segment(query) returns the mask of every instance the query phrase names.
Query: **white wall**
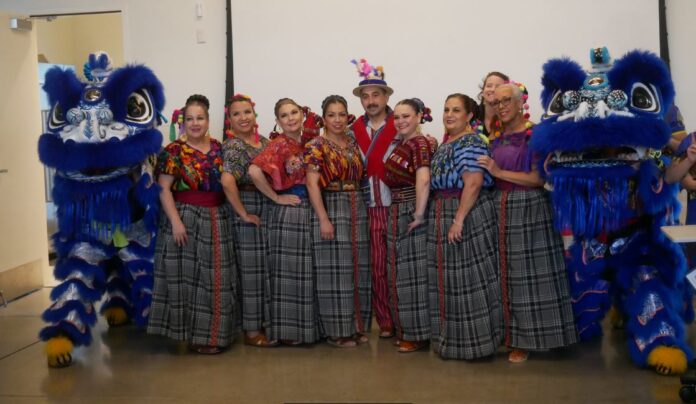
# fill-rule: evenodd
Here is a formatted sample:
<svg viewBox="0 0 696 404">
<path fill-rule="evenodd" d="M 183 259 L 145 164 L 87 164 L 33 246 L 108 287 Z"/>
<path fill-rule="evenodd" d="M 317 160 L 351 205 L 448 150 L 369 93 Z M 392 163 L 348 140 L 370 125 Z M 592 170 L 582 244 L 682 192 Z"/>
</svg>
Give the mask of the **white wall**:
<svg viewBox="0 0 696 404">
<path fill-rule="evenodd" d="M 670 51 L 671 69 L 676 89 L 676 103 L 682 112 L 688 132 L 696 131 L 696 54 L 695 50 L 696 44 L 696 0 L 666 0 L 667 16 L 668 40 Z"/>
<path fill-rule="evenodd" d="M 396 90 L 390 101 L 392 106 L 402 98 L 418 96 L 434 111 L 434 122 L 425 126 L 425 130 L 437 136 L 442 134 L 441 112 L 446 95 L 459 91 L 475 97 L 483 75 L 492 70 L 498 70 L 529 86 L 532 117 L 537 120 L 541 113 L 539 100 L 541 65 L 551 57 L 569 56 L 588 68 L 590 48 L 606 45 L 615 58 L 636 47 L 659 52 L 659 20 L 656 0 L 585 0 L 581 1 L 517 0 L 432 0 L 425 2 L 354 0 L 298 0 L 282 2 L 275 0 L 230 0 L 232 5 L 235 67 L 235 89 L 255 97 L 261 125 L 267 131 L 273 124 L 272 106 L 278 98 L 288 96 L 318 111 L 322 98 L 333 93 L 344 95 L 349 101 L 349 112 L 361 114 L 362 108 L 351 92 L 359 80 L 350 59 L 366 57 L 370 63 L 384 65 L 387 82 Z"/>
<path fill-rule="evenodd" d="M 205 94 L 211 101 L 211 134 L 221 138 L 223 126 L 223 111 L 225 90 L 226 32 L 226 0 L 63 0 L 59 1 L 49 0 L 0 0 L 0 10 L 36 15 L 85 12 L 110 11 L 117 10 L 122 11 L 124 60 L 128 63 L 143 63 L 152 69 L 164 84 L 167 101 L 164 114 L 169 117 L 173 108 L 182 106 L 188 96 L 194 93 Z M 204 16 L 200 19 L 196 18 L 195 3 L 203 4 Z M 197 44 L 197 30 L 202 30 L 207 43 Z M 161 127 L 166 138 L 169 127 Z"/>
</svg>

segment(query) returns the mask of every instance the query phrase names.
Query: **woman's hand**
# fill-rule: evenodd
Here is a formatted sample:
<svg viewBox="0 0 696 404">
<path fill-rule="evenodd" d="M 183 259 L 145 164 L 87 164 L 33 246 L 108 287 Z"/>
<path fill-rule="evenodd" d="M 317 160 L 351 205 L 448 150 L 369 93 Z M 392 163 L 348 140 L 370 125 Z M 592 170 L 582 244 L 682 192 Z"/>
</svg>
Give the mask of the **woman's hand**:
<svg viewBox="0 0 696 404">
<path fill-rule="evenodd" d="M 447 238 L 450 244 L 452 244 L 456 242 L 461 242 L 462 240 L 462 236 L 463 224 L 456 221 L 454 221 L 450 227 L 449 229 Z"/>
<path fill-rule="evenodd" d="M 245 215 L 240 217 L 241 220 L 246 223 L 252 223 L 257 226 L 255 227 L 260 227 L 261 223 L 261 222 L 260 218 L 256 215 L 251 214 L 247 214 Z"/>
<path fill-rule="evenodd" d="M 277 195 L 277 197 L 274 202 L 279 205 L 297 206 L 301 203 L 301 199 L 297 196 L 292 194 L 284 194 L 280 195 Z"/>
<path fill-rule="evenodd" d="M 407 234 L 411 233 L 414 229 L 421 225 L 425 222 L 424 217 L 424 215 L 413 214 L 413 218 L 414 220 L 408 224 L 407 233 Z"/>
<path fill-rule="evenodd" d="M 477 162 L 480 167 L 484 168 L 494 177 L 499 177 L 500 169 L 496 162 L 491 157 L 487 156 L 482 156 L 478 158 Z"/>
<path fill-rule="evenodd" d="M 173 237 L 177 246 L 182 247 L 187 243 L 188 239 L 186 229 L 182 221 L 178 221 L 180 222 L 172 223 L 172 229 Z"/>
<path fill-rule="evenodd" d="M 326 219 L 320 221 L 320 230 L 321 238 L 324 240 L 333 240 L 334 238 L 334 227 L 330 221 L 330 220 Z"/>
</svg>

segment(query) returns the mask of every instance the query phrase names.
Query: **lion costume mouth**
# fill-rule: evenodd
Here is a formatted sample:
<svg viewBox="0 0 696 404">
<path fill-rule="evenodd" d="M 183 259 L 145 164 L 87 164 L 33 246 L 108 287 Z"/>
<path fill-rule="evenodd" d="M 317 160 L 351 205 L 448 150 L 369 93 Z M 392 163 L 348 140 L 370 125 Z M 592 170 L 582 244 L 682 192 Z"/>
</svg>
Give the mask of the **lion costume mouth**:
<svg viewBox="0 0 696 404">
<path fill-rule="evenodd" d="M 623 146 L 619 147 L 614 147 L 594 148 L 578 152 L 556 151 L 548 155 L 544 163 L 544 168 L 547 173 L 553 168 L 591 168 L 633 165 L 641 162 L 647 159 L 649 155 L 649 149 L 645 147 L 638 147 Z"/>
</svg>

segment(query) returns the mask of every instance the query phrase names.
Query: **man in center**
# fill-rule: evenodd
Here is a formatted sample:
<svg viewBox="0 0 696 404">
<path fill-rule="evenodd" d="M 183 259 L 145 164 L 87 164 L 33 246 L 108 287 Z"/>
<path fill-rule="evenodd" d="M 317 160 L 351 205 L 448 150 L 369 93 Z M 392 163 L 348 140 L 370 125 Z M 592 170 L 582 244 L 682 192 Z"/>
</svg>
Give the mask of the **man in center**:
<svg viewBox="0 0 696 404">
<path fill-rule="evenodd" d="M 393 91 L 384 80 L 384 73 L 381 66 L 372 66 L 364 59 L 353 61 L 361 78 L 358 86 L 353 90 L 353 94 L 359 98 L 366 113 L 357 119 L 351 126 L 367 167 L 367 179 L 363 186 L 369 216 L 370 238 L 370 250 L 372 270 L 372 279 L 373 307 L 380 330 L 380 338 L 391 338 L 394 334 L 394 328 L 388 304 L 387 268 L 387 236 L 388 208 L 391 204 L 391 192 L 384 182 L 384 163 L 394 145 L 394 139 L 397 132 L 394 123 L 393 111 L 387 104 Z"/>
</svg>

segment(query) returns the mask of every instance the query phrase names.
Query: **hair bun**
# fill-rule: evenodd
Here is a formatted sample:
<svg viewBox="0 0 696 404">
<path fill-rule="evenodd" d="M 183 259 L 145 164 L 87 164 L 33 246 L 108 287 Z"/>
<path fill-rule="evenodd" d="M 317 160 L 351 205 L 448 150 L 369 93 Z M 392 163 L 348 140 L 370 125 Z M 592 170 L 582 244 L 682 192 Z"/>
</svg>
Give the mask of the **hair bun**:
<svg viewBox="0 0 696 404">
<path fill-rule="evenodd" d="M 190 96 L 189 96 L 186 101 L 186 105 L 192 104 L 193 103 L 197 103 L 202 105 L 208 110 L 210 106 L 209 100 L 206 96 L 199 94 L 194 94 Z"/>
</svg>

